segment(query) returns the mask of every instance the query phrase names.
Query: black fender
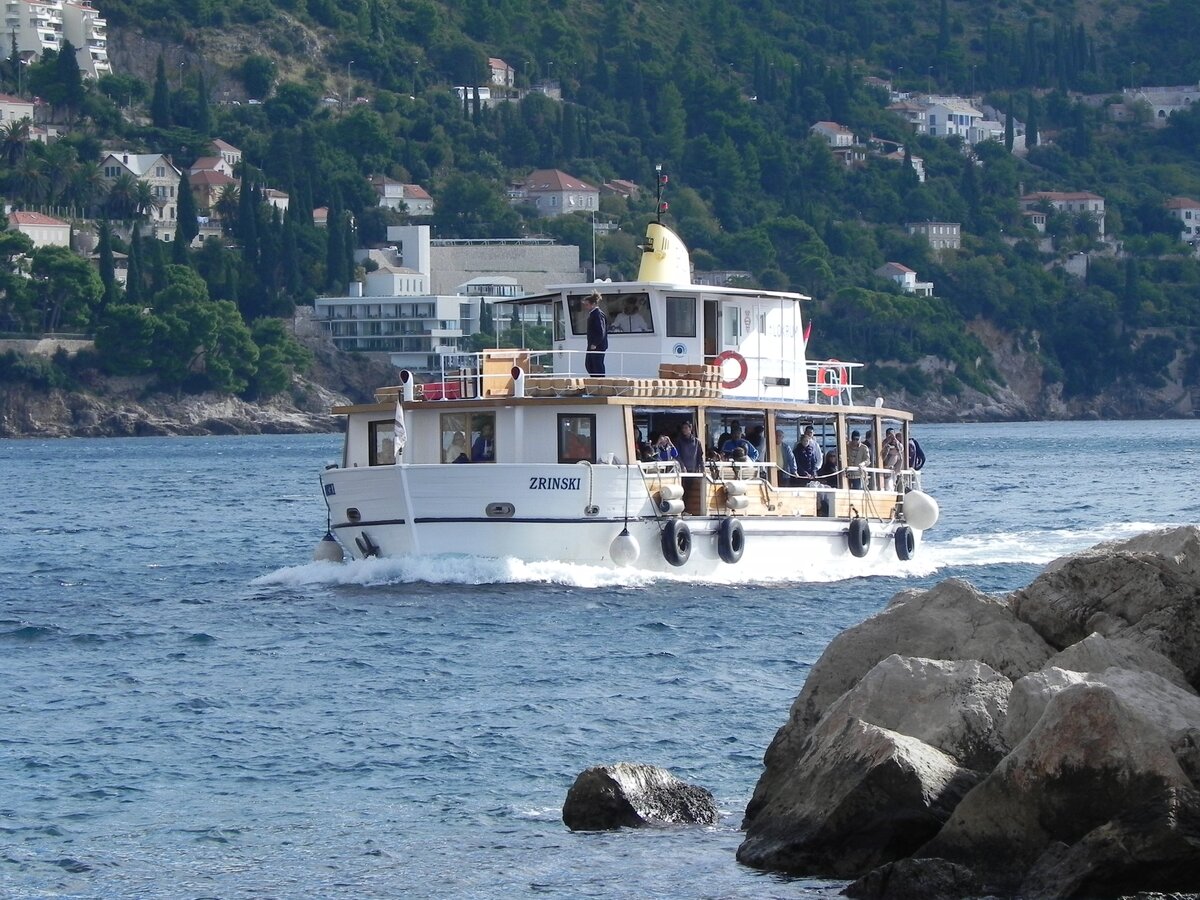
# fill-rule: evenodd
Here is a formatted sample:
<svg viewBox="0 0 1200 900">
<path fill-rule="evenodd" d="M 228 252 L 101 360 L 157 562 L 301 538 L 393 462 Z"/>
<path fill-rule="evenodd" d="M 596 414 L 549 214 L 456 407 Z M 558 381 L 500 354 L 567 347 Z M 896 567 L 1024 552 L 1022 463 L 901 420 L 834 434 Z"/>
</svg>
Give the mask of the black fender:
<svg viewBox="0 0 1200 900">
<path fill-rule="evenodd" d="M 667 519 L 661 535 L 663 556 L 668 563 L 676 567 L 681 567 L 686 564 L 690 556 L 692 544 L 692 536 L 687 523 L 677 518 Z"/>
<path fill-rule="evenodd" d="M 902 525 L 895 531 L 895 545 L 897 557 L 902 561 L 907 561 L 912 559 L 915 553 L 915 536 L 910 526 Z"/>
<path fill-rule="evenodd" d="M 856 517 L 850 521 L 847 536 L 849 551 L 856 557 L 864 557 L 869 550 L 871 539 L 871 534 L 869 526 L 866 520 L 859 517 Z"/>
<path fill-rule="evenodd" d="M 725 563 L 732 564 L 738 563 L 742 557 L 745 547 L 745 540 L 744 529 L 740 521 L 732 517 L 726 517 L 721 520 L 717 535 L 717 547 L 719 556 Z"/>
</svg>

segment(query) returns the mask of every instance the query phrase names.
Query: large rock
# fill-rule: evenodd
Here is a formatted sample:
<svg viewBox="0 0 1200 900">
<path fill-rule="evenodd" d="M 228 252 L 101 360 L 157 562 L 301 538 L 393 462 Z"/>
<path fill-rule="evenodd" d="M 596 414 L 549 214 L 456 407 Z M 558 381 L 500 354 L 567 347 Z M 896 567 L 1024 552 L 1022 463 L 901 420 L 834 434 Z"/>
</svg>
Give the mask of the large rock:
<svg viewBox="0 0 1200 900">
<path fill-rule="evenodd" d="M 909 858 L 881 866 L 853 882 L 842 891 L 842 895 L 858 900 L 958 900 L 979 895 L 982 891 L 971 869 L 939 859 L 913 859 Z"/>
<path fill-rule="evenodd" d="M 1096 632 L 1108 638 L 1126 638 L 1171 659 L 1194 689 L 1200 687 L 1200 529 L 1188 527 L 1152 533 L 1118 544 L 1108 545 L 1052 563 L 1032 584 L 1012 594 L 1008 600 L 1017 617 L 1031 625 L 1050 644 L 1062 650 Z"/>
<path fill-rule="evenodd" d="M 1055 667 L 1076 672 L 1102 672 L 1110 668 L 1119 668 L 1152 672 L 1187 690 L 1193 691 L 1181 670 L 1165 656 L 1150 648 L 1125 638 L 1106 638 L 1096 632 L 1050 658 L 1046 664 L 1046 668 Z"/>
<path fill-rule="evenodd" d="M 851 717 L 830 714 L 810 736 L 785 786 L 771 795 L 750 824 L 736 858 L 749 866 L 798 874 L 840 878 L 856 877 L 881 864 L 906 857 L 934 835 L 966 792 L 978 779 L 978 775 L 957 765 L 950 756 L 918 740 Z"/>
<path fill-rule="evenodd" d="M 629 763 L 619 763 L 614 765 L 592 767 L 581 773 L 568 791 L 562 814 L 564 823 L 573 831 L 613 830 L 617 828 L 691 824 L 717 824 L 719 812 L 712 794 L 705 789 L 685 783 L 661 767 Z"/>
<path fill-rule="evenodd" d="M 1026 624 L 1017 620 L 1005 603 L 987 596 L 963 580 L 950 579 L 927 591 L 911 591 L 898 594 L 884 611 L 841 633 L 831 642 L 810 673 L 791 709 L 787 723 L 778 731 L 765 755 L 765 768 L 746 811 L 747 826 L 797 757 L 806 737 L 831 704 L 857 682 L 880 661 L 894 654 L 931 659 L 976 659 L 1012 680 L 1039 669 L 1054 651 Z"/>
<path fill-rule="evenodd" d="M 1155 675 L 1112 669 L 1103 674 L 1106 683 L 1088 681 L 1063 688 L 1051 697 L 1035 726 L 991 774 L 963 799 L 939 834 L 918 855 L 944 859 L 973 868 L 990 887 L 1004 891 L 1017 889 L 1026 874 L 1048 851 L 1076 845 L 1091 832 L 1174 791 L 1185 797 L 1194 797 L 1194 786 L 1176 756 L 1175 747 L 1181 737 L 1195 734 L 1200 721 L 1200 700 Z"/>
</svg>

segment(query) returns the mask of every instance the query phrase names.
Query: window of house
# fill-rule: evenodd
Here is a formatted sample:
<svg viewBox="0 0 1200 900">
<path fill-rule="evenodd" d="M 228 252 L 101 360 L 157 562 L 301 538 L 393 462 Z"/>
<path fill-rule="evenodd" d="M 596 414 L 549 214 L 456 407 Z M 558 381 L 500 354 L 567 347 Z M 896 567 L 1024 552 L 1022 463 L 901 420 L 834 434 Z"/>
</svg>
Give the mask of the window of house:
<svg viewBox="0 0 1200 900">
<path fill-rule="evenodd" d="M 165 177 L 165 167 L 161 166 L 157 166 L 155 170 L 156 177 Z"/>
<path fill-rule="evenodd" d="M 395 463 L 395 424 L 394 419 L 371 421 L 368 426 L 369 430 L 369 436 L 368 461 L 370 466 L 391 465 Z"/>
<path fill-rule="evenodd" d="M 575 463 L 585 461 L 596 462 L 596 442 L 595 415 L 558 414 L 558 462 L 563 463 Z"/>
<path fill-rule="evenodd" d="M 667 297 L 666 302 L 666 332 L 669 337 L 696 337 L 696 300 L 692 297 Z"/>
</svg>

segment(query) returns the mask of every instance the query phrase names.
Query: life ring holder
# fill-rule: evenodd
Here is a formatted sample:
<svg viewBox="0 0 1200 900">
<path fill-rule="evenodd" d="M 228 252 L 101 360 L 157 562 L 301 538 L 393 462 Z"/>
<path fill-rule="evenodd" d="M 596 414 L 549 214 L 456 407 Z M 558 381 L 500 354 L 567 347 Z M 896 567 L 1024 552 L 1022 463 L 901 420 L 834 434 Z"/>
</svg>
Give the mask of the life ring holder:
<svg viewBox="0 0 1200 900">
<path fill-rule="evenodd" d="M 722 378 L 721 385 L 723 389 L 731 389 L 741 386 L 745 381 L 748 375 L 748 366 L 744 357 L 739 353 L 733 350 L 725 350 L 714 358 L 713 364 L 721 368 L 726 361 L 735 361 L 739 367 L 739 372 L 735 378 L 728 380 Z"/>
<path fill-rule="evenodd" d="M 732 517 L 724 517 L 718 529 L 717 540 L 718 555 L 725 563 L 732 564 L 738 563 L 742 557 L 745 547 L 745 540 L 744 529 L 740 521 Z"/>
<path fill-rule="evenodd" d="M 677 518 L 667 520 L 661 536 L 661 542 L 664 559 L 671 565 L 675 567 L 681 567 L 686 564 L 690 556 L 692 544 L 691 533 L 687 523 Z"/>
<path fill-rule="evenodd" d="M 820 386 L 820 393 L 828 397 L 837 397 L 846 386 L 848 382 L 848 371 L 846 366 L 840 364 L 840 360 L 830 359 L 818 368 L 817 381 Z"/>
</svg>

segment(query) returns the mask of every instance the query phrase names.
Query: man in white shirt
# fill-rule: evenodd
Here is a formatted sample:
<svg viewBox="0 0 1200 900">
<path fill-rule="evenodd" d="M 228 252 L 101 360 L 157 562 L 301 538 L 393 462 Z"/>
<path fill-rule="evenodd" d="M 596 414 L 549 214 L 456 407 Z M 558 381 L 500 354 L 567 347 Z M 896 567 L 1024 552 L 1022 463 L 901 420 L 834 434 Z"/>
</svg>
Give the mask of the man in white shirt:
<svg viewBox="0 0 1200 900">
<path fill-rule="evenodd" d="M 652 329 L 641 312 L 639 302 L 636 297 L 626 297 L 623 311 L 615 316 L 611 322 L 611 331 L 622 333 L 649 333 Z"/>
</svg>

